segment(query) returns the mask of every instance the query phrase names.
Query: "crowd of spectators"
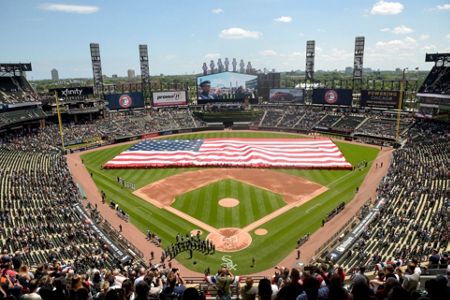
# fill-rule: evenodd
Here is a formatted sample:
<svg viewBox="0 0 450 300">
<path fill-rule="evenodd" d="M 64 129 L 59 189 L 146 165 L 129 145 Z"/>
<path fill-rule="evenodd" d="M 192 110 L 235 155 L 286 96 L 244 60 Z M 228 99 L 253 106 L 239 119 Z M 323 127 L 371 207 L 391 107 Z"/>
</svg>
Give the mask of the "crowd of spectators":
<svg viewBox="0 0 450 300">
<path fill-rule="evenodd" d="M 371 117 L 354 132 L 355 135 L 379 137 L 387 139 L 396 139 L 397 133 L 397 123 L 395 118 Z M 403 136 L 408 129 L 413 123 L 414 119 L 412 118 L 405 118 L 407 117 L 401 119 L 399 126 L 399 134 Z"/>
<path fill-rule="evenodd" d="M 448 153 L 448 129 L 445 124 L 427 123 L 417 122 L 408 132 L 406 145 L 394 152 L 392 162 L 388 173 L 382 181 L 378 189 L 377 201 L 384 201 L 374 219 L 347 253 L 337 262 L 349 269 L 362 265 L 366 265 L 373 269 L 385 265 L 387 261 L 400 266 L 411 260 L 422 262 L 426 261 L 431 253 L 444 253 L 448 245 L 447 209 L 448 203 L 447 193 L 448 185 L 447 181 L 448 173 L 446 165 Z"/>
<path fill-rule="evenodd" d="M 41 108 L 27 108 L 29 109 L 24 109 L 8 111 L 6 112 L 0 113 L 0 128 L 8 126 L 11 126 L 15 124 L 24 122 L 37 120 L 45 118 L 47 116 Z"/>
<path fill-rule="evenodd" d="M 435 66 L 430 72 L 422 85 L 419 90 L 419 93 L 424 93 L 441 94 L 450 95 L 450 66 L 443 66 L 439 67 Z"/>
<path fill-rule="evenodd" d="M 90 142 L 92 141 L 111 140 L 122 137 L 126 137 L 140 135 L 159 131 L 188 128 L 194 128 L 198 126 L 197 122 L 188 108 L 165 108 L 165 109 L 122 112 L 111 113 L 106 117 L 76 124 L 72 123 L 64 124 L 63 129 L 64 140 L 66 145 Z M 61 141 L 58 124 L 47 123 L 45 127 L 28 132 L 3 133 L 1 137 L 1 143 L 5 143 L 12 147 L 20 148 L 29 145 L 35 145 L 39 148 L 47 148 L 60 145 Z"/>
<path fill-rule="evenodd" d="M 321 128 L 327 129 L 331 128 L 333 124 L 334 124 L 341 119 L 343 115 L 341 114 L 326 114 L 315 126 L 315 127 L 320 129 Z"/>
<path fill-rule="evenodd" d="M 333 125 L 332 129 L 335 131 L 348 132 L 353 132 L 366 118 L 366 116 L 361 114 L 351 113 L 352 114 L 347 114 L 343 115 L 341 119 Z"/>
<path fill-rule="evenodd" d="M 117 260 L 109 251 L 108 247 L 99 238 L 90 221 L 78 213 L 76 207 L 80 205 L 81 196 L 78 188 L 73 182 L 64 157 L 58 152 L 48 153 L 40 152 L 34 153 L 0 148 L 0 183 L 1 187 L 0 208 L 0 248 L 7 253 L 15 253 L 19 256 L 21 261 L 30 265 L 45 263 L 54 259 L 60 259 L 82 271 L 85 266 L 93 265 L 97 267 L 102 267 L 115 264 Z"/>
<path fill-rule="evenodd" d="M 376 111 L 371 111 L 351 112 L 347 110 L 338 110 L 317 106 L 286 106 L 273 106 L 261 107 L 265 112 L 261 119 L 254 122 L 254 125 L 264 128 L 296 129 L 305 131 L 312 130 L 339 132 L 359 136 L 374 137 L 388 139 L 396 139 L 396 117 L 395 113 Z M 400 132 L 403 135 L 412 124 L 414 120 L 412 117 L 401 115 Z"/>
<path fill-rule="evenodd" d="M 29 84 L 25 77 L 21 76 L 13 76 L 15 77 L 7 76 L 0 76 L 0 103 L 7 104 L 15 104 L 25 102 L 38 102 L 39 99 Z"/>
<path fill-rule="evenodd" d="M 264 117 L 262 125 L 264 127 L 277 127 L 277 126 L 283 117 L 285 113 L 285 110 L 281 109 L 270 109 L 272 110 L 267 110 Z"/>
</svg>

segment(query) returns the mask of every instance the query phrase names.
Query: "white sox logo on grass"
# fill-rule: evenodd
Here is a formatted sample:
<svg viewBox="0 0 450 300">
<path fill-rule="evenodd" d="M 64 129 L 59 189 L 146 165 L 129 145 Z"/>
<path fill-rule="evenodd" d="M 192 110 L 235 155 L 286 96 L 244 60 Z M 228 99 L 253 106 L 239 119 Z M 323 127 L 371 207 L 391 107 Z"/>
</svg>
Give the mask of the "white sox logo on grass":
<svg viewBox="0 0 450 300">
<path fill-rule="evenodd" d="M 223 263 L 221 265 L 228 268 L 230 270 L 236 270 L 237 264 L 234 264 L 232 260 L 230 255 L 226 255 L 222 256 L 222 258 Z"/>
<path fill-rule="evenodd" d="M 123 108 L 128 108 L 132 106 L 133 102 L 131 96 L 124 94 L 119 97 L 119 105 Z"/>
<path fill-rule="evenodd" d="M 329 90 L 325 92 L 324 98 L 325 102 L 329 104 L 333 104 L 337 102 L 338 100 L 338 95 L 336 91 L 334 90 Z"/>
</svg>

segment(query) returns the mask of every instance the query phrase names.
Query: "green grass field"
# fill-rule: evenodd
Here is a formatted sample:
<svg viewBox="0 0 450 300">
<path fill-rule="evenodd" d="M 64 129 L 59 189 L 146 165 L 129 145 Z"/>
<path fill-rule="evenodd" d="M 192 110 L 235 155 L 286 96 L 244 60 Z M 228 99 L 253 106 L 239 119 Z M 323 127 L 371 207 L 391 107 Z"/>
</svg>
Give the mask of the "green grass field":
<svg viewBox="0 0 450 300">
<path fill-rule="evenodd" d="M 286 205 L 281 195 L 258 188 L 235 180 L 227 179 L 210 184 L 206 186 L 178 196 L 172 206 L 216 228 L 233 227 L 237 227 L 242 228 L 268 214 Z M 225 198 L 234 198 L 240 201 L 239 205 L 227 208 L 218 205 L 219 200 Z"/>
<path fill-rule="evenodd" d="M 312 170 L 276 169 L 277 172 L 286 172 L 293 175 L 302 177 L 328 187 L 328 191 L 316 197 L 302 206 L 293 209 L 261 226 L 268 230 L 268 235 L 260 236 L 251 233 L 253 243 L 244 250 L 230 254 L 233 261 L 237 266 L 237 274 L 248 274 L 271 268 L 294 249 L 298 238 L 306 233 L 312 233 L 320 227 L 323 218 L 342 201 L 350 202 L 355 194 L 355 189 L 363 182 L 371 163 L 369 167 L 361 171 L 337 170 Z M 186 233 L 197 227 L 183 219 L 173 215 L 164 209 L 160 209 L 133 195 L 131 190 L 124 189 L 117 185 L 115 176 L 119 176 L 130 182 L 135 183 L 138 188 L 172 175 L 182 172 L 195 170 L 195 168 L 133 169 L 100 169 L 104 163 L 132 145 L 123 145 L 107 149 L 100 150 L 82 155 L 85 166 L 93 174 L 93 178 L 98 188 L 106 193 L 108 201 L 112 200 L 120 205 L 130 216 L 131 222 L 143 232 L 148 229 L 158 234 L 163 240 L 163 245 L 173 242 L 177 233 Z M 260 138 L 298 138 L 303 136 L 282 133 L 262 132 L 220 132 L 186 134 L 183 138 L 231 137 Z M 379 150 L 375 148 L 335 141 L 337 145 L 350 163 L 355 164 L 363 160 L 371 162 L 376 156 Z M 206 256 L 194 252 L 194 259 L 188 260 L 188 255 L 184 254 L 177 256 L 177 260 L 183 263 L 188 268 L 201 272 L 208 266 L 214 271 L 222 262 L 223 253 L 216 252 L 214 256 Z M 252 256 L 257 262 L 254 268 L 250 268 Z M 233 227 L 239 227 L 238 223 L 233 223 Z M 202 233 L 206 238 L 207 232 Z M 181 138 L 176 136 L 167 138 Z"/>
</svg>

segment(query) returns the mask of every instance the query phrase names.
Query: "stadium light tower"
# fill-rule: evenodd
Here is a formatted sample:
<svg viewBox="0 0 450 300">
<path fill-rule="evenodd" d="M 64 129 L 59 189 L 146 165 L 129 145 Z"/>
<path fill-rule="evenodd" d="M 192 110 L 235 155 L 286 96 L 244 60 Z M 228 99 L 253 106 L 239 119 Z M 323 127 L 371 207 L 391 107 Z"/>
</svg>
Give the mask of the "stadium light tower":
<svg viewBox="0 0 450 300">
<path fill-rule="evenodd" d="M 403 88 L 405 84 L 406 78 L 406 72 L 408 69 L 408 67 L 407 67 L 403 69 L 402 75 L 402 79 L 400 83 L 400 92 L 398 106 L 397 114 L 396 127 L 396 140 L 398 141 L 400 134 L 400 120 L 401 112 L 403 101 Z"/>
</svg>

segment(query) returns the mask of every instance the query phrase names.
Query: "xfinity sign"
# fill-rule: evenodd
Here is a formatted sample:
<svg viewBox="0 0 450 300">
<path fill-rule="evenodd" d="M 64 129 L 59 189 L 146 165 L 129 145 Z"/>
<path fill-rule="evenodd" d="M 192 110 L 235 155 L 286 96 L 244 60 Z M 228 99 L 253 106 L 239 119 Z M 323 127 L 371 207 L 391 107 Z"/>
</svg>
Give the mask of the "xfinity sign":
<svg viewBox="0 0 450 300">
<path fill-rule="evenodd" d="M 82 97 L 80 96 L 86 97 L 93 94 L 93 87 L 74 87 L 72 88 L 60 88 L 50 89 L 49 91 L 52 95 L 56 91 L 59 98 L 62 98 L 67 99 L 65 98 Z"/>
<path fill-rule="evenodd" d="M 66 89 L 62 91 L 62 96 L 65 97 L 63 96 L 67 97 L 73 95 L 78 96 L 76 95 L 80 95 L 82 94 L 82 90 L 80 89 L 74 89 L 68 90 L 70 89 Z"/>
<path fill-rule="evenodd" d="M 161 91 L 159 92 L 153 92 L 152 94 L 153 102 L 153 106 L 168 106 L 187 105 L 187 96 L 186 91 Z"/>
</svg>

